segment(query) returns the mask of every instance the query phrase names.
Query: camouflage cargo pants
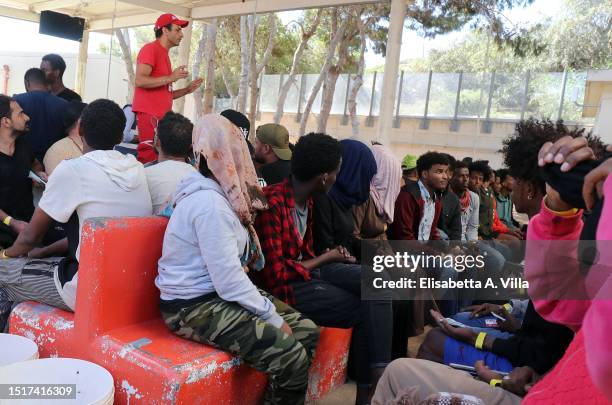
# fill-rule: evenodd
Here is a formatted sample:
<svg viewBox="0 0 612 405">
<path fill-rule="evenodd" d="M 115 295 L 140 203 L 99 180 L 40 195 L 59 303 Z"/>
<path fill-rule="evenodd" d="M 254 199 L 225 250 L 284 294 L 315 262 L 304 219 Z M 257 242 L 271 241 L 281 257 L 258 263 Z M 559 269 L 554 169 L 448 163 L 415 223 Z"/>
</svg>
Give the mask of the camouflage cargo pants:
<svg viewBox="0 0 612 405">
<path fill-rule="evenodd" d="M 214 346 L 234 354 L 256 369 L 267 374 L 269 383 L 264 396 L 264 404 L 300 405 L 304 402 L 308 381 L 308 372 L 319 337 L 319 331 L 314 323 L 289 306 L 260 289 L 261 294 L 270 299 L 275 306 L 278 313 L 292 329 L 293 335 L 289 336 L 277 328 L 235 303 L 216 297 L 190 307 L 184 308 L 176 313 L 161 312 L 167 326 L 176 334 L 184 338 Z"/>
</svg>

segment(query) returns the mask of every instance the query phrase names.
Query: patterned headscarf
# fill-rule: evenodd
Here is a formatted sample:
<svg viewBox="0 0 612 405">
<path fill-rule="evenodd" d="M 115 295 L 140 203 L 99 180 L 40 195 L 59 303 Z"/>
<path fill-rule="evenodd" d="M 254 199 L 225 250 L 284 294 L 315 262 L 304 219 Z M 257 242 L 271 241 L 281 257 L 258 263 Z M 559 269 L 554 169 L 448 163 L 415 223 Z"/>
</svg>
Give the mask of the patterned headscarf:
<svg viewBox="0 0 612 405">
<path fill-rule="evenodd" d="M 259 267 L 258 263 L 263 261 L 263 256 L 258 238 L 253 225 L 257 210 L 264 210 L 268 208 L 267 201 L 259 185 L 258 180 L 245 139 L 241 131 L 227 119 L 217 114 L 208 114 L 199 119 L 195 124 L 192 137 L 193 149 L 196 160 L 196 168 L 199 168 L 201 156 L 205 159 L 208 167 L 223 190 L 233 209 L 243 225 L 247 228 L 250 238 L 250 254 L 246 264 Z"/>
<path fill-rule="evenodd" d="M 371 147 L 377 166 L 377 171 L 372 179 L 370 189 L 370 194 L 375 204 L 378 215 L 384 216 L 387 223 L 392 223 L 394 218 L 394 213 L 395 203 L 400 191 L 400 183 L 402 175 L 401 163 L 388 148 L 382 145 L 374 145 Z"/>
</svg>

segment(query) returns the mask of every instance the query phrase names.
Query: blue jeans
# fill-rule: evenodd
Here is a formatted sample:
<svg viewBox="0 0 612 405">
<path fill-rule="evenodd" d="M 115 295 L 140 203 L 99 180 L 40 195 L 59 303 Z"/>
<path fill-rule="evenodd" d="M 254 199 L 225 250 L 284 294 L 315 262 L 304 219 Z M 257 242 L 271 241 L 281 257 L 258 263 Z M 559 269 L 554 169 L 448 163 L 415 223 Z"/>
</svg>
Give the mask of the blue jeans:
<svg viewBox="0 0 612 405">
<path fill-rule="evenodd" d="M 513 256 L 512 250 L 505 244 L 497 241 L 495 240 L 492 240 L 488 241 L 492 246 L 495 249 L 500 253 L 502 254 L 505 259 L 506 260 L 511 261 Z"/>
<path fill-rule="evenodd" d="M 454 288 L 448 288 L 444 293 L 439 303 L 440 310 L 444 316 L 449 316 L 458 312 L 460 306 L 458 294 L 458 290 Z M 459 277 L 459 273 L 452 267 L 447 267 L 445 266 L 440 269 L 438 280 L 453 280 L 457 281 Z"/>
<path fill-rule="evenodd" d="M 379 300 L 367 300 L 361 299 L 361 266 L 356 264 L 332 263 L 311 271 L 312 280 L 304 282 L 293 284 L 296 301 L 294 308 L 301 312 L 320 326 L 341 327 L 353 327 L 352 342 L 351 349 L 355 358 L 356 368 L 357 386 L 370 386 L 370 369 L 377 368 L 384 368 L 391 360 L 393 321 L 391 294 L 381 289 Z"/>
<path fill-rule="evenodd" d="M 493 241 L 478 241 L 477 244 L 479 250 L 484 254 L 486 253 L 484 261 L 485 263 L 485 269 L 493 275 L 500 275 L 505 263 L 511 256 L 511 252 L 508 247 L 500 243 Z"/>
</svg>

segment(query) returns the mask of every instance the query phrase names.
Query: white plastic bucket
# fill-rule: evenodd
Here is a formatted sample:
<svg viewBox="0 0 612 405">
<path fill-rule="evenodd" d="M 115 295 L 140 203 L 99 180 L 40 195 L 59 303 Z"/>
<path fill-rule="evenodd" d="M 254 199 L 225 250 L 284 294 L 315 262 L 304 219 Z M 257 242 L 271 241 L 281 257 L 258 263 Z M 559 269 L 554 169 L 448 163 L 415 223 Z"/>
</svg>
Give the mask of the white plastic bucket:
<svg viewBox="0 0 612 405">
<path fill-rule="evenodd" d="M 0 367 L 19 362 L 36 359 L 38 358 L 38 348 L 35 342 L 23 336 L 10 334 L 0 333 Z"/>
<path fill-rule="evenodd" d="M 82 360 L 66 358 L 47 358 L 16 363 L 0 368 L 0 381 L 4 384 L 76 384 L 76 399 L 32 399 L 18 402 L 25 404 L 48 404 L 59 405 L 63 404 L 102 405 L 112 404 L 114 397 L 114 383 L 111 374 L 104 368 L 96 364 Z M 5 403 L 1 399 L 0 403 Z"/>
</svg>

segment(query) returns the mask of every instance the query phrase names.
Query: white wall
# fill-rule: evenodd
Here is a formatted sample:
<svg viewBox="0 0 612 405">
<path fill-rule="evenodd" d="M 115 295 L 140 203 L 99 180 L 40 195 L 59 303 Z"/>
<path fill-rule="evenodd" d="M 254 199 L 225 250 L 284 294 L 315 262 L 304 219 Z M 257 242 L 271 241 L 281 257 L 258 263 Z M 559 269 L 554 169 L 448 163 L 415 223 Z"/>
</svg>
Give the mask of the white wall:
<svg viewBox="0 0 612 405">
<path fill-rule="evenodd" d="M 459 159 L 468 156 L 478 159 L 489 160 L 491 166 L 495 169 L 503 167 L 501 152 L 502 141 L 514 132 L 515 123 L 497 120 L 492 122 L 491 133 L 483 133 L 480 129 L 482 123 L 474 119 L 461 119 L 458 131 L 449 131 L 450 120 L 444 119 L 430 119 L 429 129 L 420 129 L 421 118 L 402 117 L 399 128 L 393 128 L 389 135 L 390 147 L 394 154 L 400 159 L 408 153 L 418 156 L 429 151 L 435 151 L 448 153 Z M 326 132 L 339 139 L 352 138 L 351 125 L 342 125 L 342 115 L 331 115 L 329 119 Z M 369 127 L 365 125 L 365 117 L 360 117 L 360 135 L 355 138 L 366 143 L 376 140 L 377 124 L 377 118 L 373 120 L 373 125 Z M 294 141 L 299 131 L 299 123 L 295 121 L 295 114 L 284 114 L 281 122 L 288 130 Z M 273 121 L 273 113 L 262 113 L 257 125 Z M 306 132 L 316 130 L 316 116 L 312 114 L 309 118 Z M 591 129 L 590 125 L 587 130 Z"/>
<path fill-rule="evenodd" d="M 127 75 L 123 61 L 117 57 L 110 58 L 110 83 L 108 74 L 109 70 L 109 55 L 99 54 L 90 54 L 88 58 L 86 77 L 84 101 L 89 102 L 99 98 L 109 98 L 122 106 L 126 104 L 127 88 Z M 25 72 L 30 68 L 40 66 L 41 58 L 47 53 L 37 52 L 14 52 L 0 51 L 0 66 L 8 65 L 10 69 L 7 95 L 19 94 L 25 91 L 23 80 Z M 77 58 L 77 54 L 66 54 L 61 55 L 64 59 L 67 66 L 64 76 L 64 84 L 74 90 Z M 3 79 L 0 83 L 0 91 L 3 90 Z M 4 78 L 3 73 L 0 73 L 0 77 Z"/>
</svg>

